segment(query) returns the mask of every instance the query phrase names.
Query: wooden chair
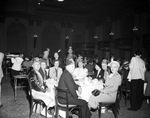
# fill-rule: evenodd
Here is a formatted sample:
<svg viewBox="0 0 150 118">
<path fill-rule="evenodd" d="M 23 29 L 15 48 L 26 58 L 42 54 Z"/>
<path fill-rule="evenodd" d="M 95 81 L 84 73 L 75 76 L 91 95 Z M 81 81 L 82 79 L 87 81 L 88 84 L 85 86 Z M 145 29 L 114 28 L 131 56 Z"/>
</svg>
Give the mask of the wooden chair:
<svg viewBox="0 0 150 118">
<path fill-rule="evenodd" d="M 21 82 L 27 80 L 27 75 L 25 74 L 18 74 L 20 75 L 15 75 L 14 78 L 14 98 L 16 102 L 17 98 L 17 89 L 21 88 L 25 88 L 27 86 L 25 85 L 21 85 L 23 84 L 18 85 L 18 81 L 20 80 Z"/>
<path fill-rule="evenodd" d="M 81 118 L 80 112 L 81 114 L 80 107 L 76 105 L 69 105 L 68 102 L 68 92 L 70 92 L 66 89 L 61 89 L 57 87 L 55 87 L 55 103 L 56 101 L 55 110 L 55 118 L 58 118 L 59 114 L 59 110 L 62 110 L 66 112 L 66 118 L 69 118 L 70 114 L 72 115 L 72 112 L 74 109 L 79 110 L 79 118 Z M 62 100 L 67 104 L 62 104 L 58 101 L 61 100 Z M 60 96 L 58 93 L 62 93 L 66 96 L 64 97 Z"/>
<path fill-rule="evenodd" d="M 127 104 L 127 100 L 129 99 L 131 91 L 130 88 L 130 83 L 127 78 L 129 71 L 130 70 L 126 69 L 123 67 L 121 74 L 122 78 L 121 91 L 121 99 L 123 97 L 125 101 L 125 107 Z"/>
<path fill-rule="evenodd" d="M 99 113 L 99 118 L 101 118 L 101 111 L 102 107 L 106 107 L 108 109 L 112 110 L 113 113 L 115 118 L 119 118 L 118 117 L 120 106 L 119 104 L 120 102 L 121 97 L 120 99 L 121 91 L 121 86 L 119 86 L 117 92 L 116 101 L 114 102 L 100 102 L 99 105 L 98 109 Z"/>
<path fill-rule="evenodd" d="M 39 105 L 45 107 L 45 114 L 46 114 L 45 118 L 47 118 L 47 107 L 45 103 L 43 103 L 45 102 L 40 99 L 34 99 L 32 95 L 31 84 L 29 78 L 28 80 L 28 98 L 30 106 L 30 109 L 29 118 L 31 118 L 31 116 L 33 112 L 34 106 L 35 108 L 35 112 L 37 109 L 38 104 Z"/>
<path fill-rule="evenodd" d="M 126 80 L 122 83 L 121 87 L 121 91 L 122 95 L 121 98 L 122 96 L 125 100 L 125 107 L 127 104 L 127 100 L 129 99 L 131 91 L 130 88 L 130 84 L 129 86 L 130 82 L 129 84 L 128 80 Z"/>
</svg>

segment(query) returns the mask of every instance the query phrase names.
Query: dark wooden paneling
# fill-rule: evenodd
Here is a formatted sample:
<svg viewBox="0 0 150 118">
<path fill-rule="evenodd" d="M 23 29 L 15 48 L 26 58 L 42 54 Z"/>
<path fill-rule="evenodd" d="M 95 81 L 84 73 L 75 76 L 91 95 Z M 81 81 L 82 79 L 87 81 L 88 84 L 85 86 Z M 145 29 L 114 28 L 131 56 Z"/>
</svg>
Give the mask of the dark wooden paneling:
<svg viewBox="0 0 150 118">
<path fill-rule="evenodd" d="M 27 30 L 23 24 L 19 23 L 11 23 L 8 27 L 7 31 L 7 35 L 6 48 L 7 46 L 6 50 L 7 52 L 14 53 L 22 53 L 27 54 Z"/>
</svg>

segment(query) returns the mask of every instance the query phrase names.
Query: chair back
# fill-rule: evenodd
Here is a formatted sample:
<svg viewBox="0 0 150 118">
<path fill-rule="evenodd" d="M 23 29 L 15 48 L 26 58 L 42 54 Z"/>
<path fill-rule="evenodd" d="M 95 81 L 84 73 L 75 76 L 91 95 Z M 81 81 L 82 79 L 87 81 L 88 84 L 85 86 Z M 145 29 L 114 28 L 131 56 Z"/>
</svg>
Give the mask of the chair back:
<svg viewBox="0 0 150 118">
<path fill-rule="evenodd" d="M 59 88 L 55 86 L 55 99 L 56 105 L 58 105 L 59 106 L 63 104 L 68 108 L 68 95 L 69 91 L 66 89 Z"/>
<path fill-rule="evenodd" d="M 40 108 L 41 106 L 45 107 L 45 115 L 46 113 L 45 117 L 47 118 L 47 107 L 44 101 L 40 99 L 34 99 L 33 94 L 32 96 L 32 91 L 31 82 L 29 78 L 29 75 L 27 78 L 28 83 L 27 90 L 27 98 L 29 102 L 30 111 L 29 118 L 31 118 L 31 116 L 34 110 L 35 114 L 37 112 L 37 108 L 38 104 L 41 105 Z"/>
<path fill-rule="evenodd" d="M 116 98 L 116 101 L 120 100 L 119 101 L 121 100 L 121 85 L 119 86 L 118 87 Z"/>
<path fill-rule="evenodd" d="M 111 108 L 115 118 L 118 118 L 117 114 L 118 116 L 119 113 L 120 106 L 121 94 L 121 86 L 118 86 L 116 97 L 116 101 L 114 102 L 107 102 L 103 103 L 105 102 L 100 102 L 99 105 L 99 118 L 101 118 L 101 107 L 103 106 L 107 107 L 106 106 L 110 109 Z"/>
<path fill-rule="evenodd" d="M 31 106 L 32 106 L 33 102 L 32 89 L 31 90 L 32 86 L 31 88 L 31 83 L 29 79 L 29 76 L 27 79 L 28 83 L 27 88 L 27 95 L 29 96 L 27 96 Z"/>
<path fill-rule="evenodd" d="M 55 107 L 56 111 L 56 117 L 58 117 L 58 113 L 59 109 L 66 111 L 66 118 L 69 118 L 69 114 L 72 114 L 72 111 L 76 108 L 80 109 L 76 106 L 78 105 L 70 105 L 68 102 L 68 95 L 69 91 L 66 89 L 59 88 L 55 86 L 55 103 L 56 103 Z"/>
<path fill-rule="evenodd" d="M 115 108 L 118 115 L 119 113 L 120 106 L 121 94 L 121 86 L 118 86 L 118 88 L 116 97 Z"/>
</svg>

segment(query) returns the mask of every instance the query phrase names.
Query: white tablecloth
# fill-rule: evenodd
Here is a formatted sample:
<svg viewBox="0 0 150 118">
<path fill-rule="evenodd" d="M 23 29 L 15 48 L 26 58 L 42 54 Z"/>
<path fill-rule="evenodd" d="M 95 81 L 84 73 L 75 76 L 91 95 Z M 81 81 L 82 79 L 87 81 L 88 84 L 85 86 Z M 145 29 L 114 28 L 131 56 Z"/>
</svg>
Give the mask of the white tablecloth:
<svg viewBox="0 0 150 118">
<path fill-rule="evenodd" d="M 87 81 L 79 84 L 81 86 L 82 92 L 80 96 L 82 100 L 83 99 L 88 102 L 90 97 L 92 93 L 91 92 L 95 89 L 99 89 L 99 90 L 103 88 L 103 82 L 101 81 L 93 80 L 90 82 Z"/>
<path fill-rule="evenodd" d="M 54 92 L 54 86 L 58 86 L 58 81 L 56 81 L 52 79 L 47 79 L 46 81 L 45 79 L 46 85 L 47 85 L 49 89 L 51 89 L 52 92 Z"/>
<path fill-rule="evenodd" d="M 48 79 L 44 82 L 46 82 L 46 85 L 49 86 L 47 87 L 51 89 L 51 91 L 56 92 L 54 90 L 54 86 L 58 86 L 58 81 L 56 81 L 53 79 Z M 59 115 L 64 118 L 66 118 L 66 112 L 62 110 L 59 110 Z M 55 95 L 55 93 L 53 94 Z M 55 97 L 56 96 L 54 96 L 54 97 Z"/>
</svg>

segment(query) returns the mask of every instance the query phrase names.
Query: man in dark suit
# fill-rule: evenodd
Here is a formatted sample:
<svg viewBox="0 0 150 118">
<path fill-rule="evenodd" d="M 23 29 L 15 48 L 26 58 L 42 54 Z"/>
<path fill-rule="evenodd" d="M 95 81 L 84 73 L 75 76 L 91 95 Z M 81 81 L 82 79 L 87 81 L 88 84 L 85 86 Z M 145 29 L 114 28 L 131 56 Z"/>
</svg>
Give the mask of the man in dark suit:
<svg viewBox="0 0 150 118">
<path fill-rule="evenodd" d="M 76 84 L 73 79 L 72 74 L 75 68 L 75 64 L 73 60 L 74 59 L 67 59 L 66 62 L 66 68 L 63 73 L 59 81 L 58 86 L 60 88 L 67 88 L 69 92 L 68 99 L 69 97 L 69 104 L 76 105 L 80 106 L 81 110 L 81 112 L 82 118 L 90 118 L 90 113 L 87 102 L 85 100 L 79 99 L 78 100 L 78 96 L 76 92 L 77 90 L 80 94 L 81 91 L 79 90 L 81 90 L 79 86 L 79 85 Z M 63 104 L 65 102 L 63 101 L 58 101 Z M 64 97 L 64 94 L 60 95 Z"/>
<path fill-rule="evenodd" d="M 48 74 L 46 70 L 46 61 L 42 60 L 40 62 L 40 67 L 39 71 L 42 76 L 43 80 L 46 81 L 44 80 L 48 79 Z"/>
</svg>

